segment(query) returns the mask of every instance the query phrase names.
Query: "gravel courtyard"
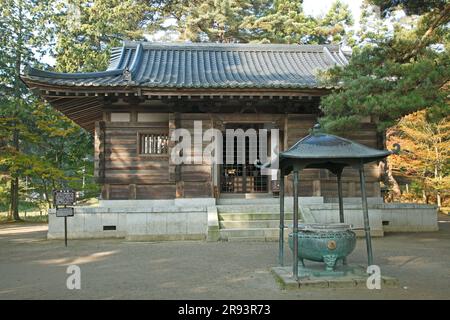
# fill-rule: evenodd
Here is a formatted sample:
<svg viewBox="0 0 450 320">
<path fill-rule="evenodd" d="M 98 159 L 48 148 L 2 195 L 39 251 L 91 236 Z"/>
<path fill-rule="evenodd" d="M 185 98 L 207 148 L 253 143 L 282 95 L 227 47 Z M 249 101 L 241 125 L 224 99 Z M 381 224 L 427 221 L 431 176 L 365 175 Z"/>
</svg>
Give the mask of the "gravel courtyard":
<svg viewBox="0 0 450 320">
<path fill-rule="evenodd" d="M 198 241 L 180 242 L 129 242 L 122 240 L 69 240 L 69 248 L 64 248 L 64 242 L 59 240 L 46 240 L 47 225 L 43 224 L 0 224 L 0 299 L 450 299 L 450 220 L 449 216 L 439 215 L 439 231 L 431 233 L 388 234 L 383 238 L 377 238 L 373 240 L 375 262 L 381 267 L 382 274 L 397 277 L 400 281 L 400 287 L 379 290 L 357 289 L 338 289 L 280 290 L 269 270 L 276 262 L 278 244 L 274 242 L 224 242 L 210 243 Z M 66 288 L 67 266 L 75 264 L 81 268 L 81 290 L 70 290 Z M 356 250 L 349 258 L 350 263 L 366 263 L 364 239 L 359 239 Z"/>
</svg>

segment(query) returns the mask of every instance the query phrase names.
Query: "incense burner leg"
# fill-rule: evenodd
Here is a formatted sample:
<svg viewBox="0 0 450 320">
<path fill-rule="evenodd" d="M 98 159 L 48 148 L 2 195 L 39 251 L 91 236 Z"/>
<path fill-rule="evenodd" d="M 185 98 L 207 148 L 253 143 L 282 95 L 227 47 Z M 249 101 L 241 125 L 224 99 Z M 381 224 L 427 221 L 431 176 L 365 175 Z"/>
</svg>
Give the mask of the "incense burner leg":
<svg viewBox="0 0 450 320">
<path fill-rule="evenodd" d="M 305 267 L 304 259 L 300 259 L 300 261 L 303 267 Z"/>
<path fill-rule="evenodd" d="M 336 255 L 324 255 L 323 258 L 326 265 L 326 271 L 334 271 L 334 267 L 335 267 L 338 256 Z"/>
</svg>

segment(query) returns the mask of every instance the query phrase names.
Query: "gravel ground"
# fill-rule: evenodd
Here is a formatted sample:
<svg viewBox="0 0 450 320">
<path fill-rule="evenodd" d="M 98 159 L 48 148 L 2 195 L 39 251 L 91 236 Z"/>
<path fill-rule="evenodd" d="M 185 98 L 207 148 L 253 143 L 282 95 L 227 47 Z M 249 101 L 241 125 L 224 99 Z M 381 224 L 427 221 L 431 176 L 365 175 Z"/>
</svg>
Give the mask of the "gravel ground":
<svg viewBox="0 0 450 320">
<path fill-rule="evenodd" d="M 47 225 L 41 224 L 0 224 L 0 299 L 450 299 L 450 220 L 448 216 L 440 215 L 439 232 L 425 233 L 397 233 L 373 240 L 375 262 L 381 267 L 382 274 L 400 279 L 400 287 L 377 290 L 359 289 L 332 289 L 280 290 L 269 270 L 276 263 L 278 243 L 274 242 L 223 242 L 211 243 L 196 241 L 174 242 L 127 242 L 123 240 L 69 240 L 69 247 L 65 248 L 62 240 L 46 240 Z M 67 266 L 75 264 L 81 268 L 81 290 L 70 290 L 66 288 Z M 364 241 L 359 239 L 356 250 L 349 258 L 349 263 L 362 264 L 366 262 Z"/>
</svg>

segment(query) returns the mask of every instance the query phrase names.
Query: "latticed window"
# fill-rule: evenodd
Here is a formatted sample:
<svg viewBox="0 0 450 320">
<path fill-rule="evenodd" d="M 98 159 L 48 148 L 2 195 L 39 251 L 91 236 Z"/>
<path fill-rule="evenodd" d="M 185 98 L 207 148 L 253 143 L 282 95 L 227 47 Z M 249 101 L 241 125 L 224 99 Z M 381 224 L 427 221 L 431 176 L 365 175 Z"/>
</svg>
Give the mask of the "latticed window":
<svg viewBox="0 0 450 320">
<path fill-rule="evenodd" d="M 168 154 L 168 134 L 157 134 L 147 133 L 143 133 L 139 135 L 140 145 L 140 154 Z"/>
</svg>

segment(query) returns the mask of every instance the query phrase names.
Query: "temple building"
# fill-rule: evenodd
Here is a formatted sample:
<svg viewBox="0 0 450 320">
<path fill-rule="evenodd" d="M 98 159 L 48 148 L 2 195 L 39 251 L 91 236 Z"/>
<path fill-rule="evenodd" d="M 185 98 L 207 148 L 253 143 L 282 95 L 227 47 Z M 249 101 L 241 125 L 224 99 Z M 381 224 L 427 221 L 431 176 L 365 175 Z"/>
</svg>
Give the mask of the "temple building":
<svg viewBox="0 0 450 320">
<path fill-rule="evenodd" d="M 323 86 L 318 79 L 318 72 L 348 63 L 349 56 L 337 45 L 296 45 L 124 42 L 123 46 L 112 49 L 109 66 L 106 71 L 87 73 L 59 73 L 30 69 L 21 78 L 30 89 L 72 120 L 95 136 L 95 177 L 102 188 L 100 199 L 111 215 L 111 207 L 128 206 L 130 212 L 145 203 L 148 208 L 173 207 L 188 209 L 204 205 L 203 216 L 208 217 L 207 208 L 239 198 L 255 198 L 268 203 L 278 195 L 277 175 L 263 175 L 259 167 L 245 155 L 243 163 L 214 164 L 209 161 L 177 164 L 170 156 L 177 143 L 170 139 L 174 130 L 181 128 L 193 132 L 196 121 L 201 121 L 202 130 L 215 129 L 224 132 L 228 129 L 269 129 L 278 129 L 278 142 L 268 136 L 258 136 L 257 146 L 245 146 L 258 149 L 262 140 L 266 139 L 270 150 L 275 142 L 282 152 L 307 134 L 320 116 L 320 98 L 337 88 Z M 308 169 L 301 172 L 300 196 L 323 200 L 336 198 L 336 177 L 323 169 Z M 383 148 L 374 120 L 367 117 L 361 125 L 361 130 L 347 133 L 346 137 L 373 148 Z M 366 194 L 377 203 L 382 203 L 380 189 L 380 173 L 376 162 L 366 165 Z M 360 196 L 358 171 L 352 168 L 343 170 L 343 196 L 349 198 Z M 117 236 L 129 236 L 134 232 L 139 235 L 155 234 L 146 227 L 145 231 L 130 227 L 120 230 L 120 217 L 115 228 Z M 202 224 L 202 231 L 188 231 L 189 225 L 181 227 L 186 235 L 205 235 L 204 229 L 211 219 L 205 218 Z M 170 218 L 165 218 L 166 231 L 158 231 L 157 234 L 178 234 L 168 231 Z M 286 181 L 287 194 L 292 194 L 292 184 Z M 223 148 L 235 142 L 223 141 Z M 173 221 L 190 220 L 184 216 Z M 180 212 L 164 208 L 168 212 Z M 99 231 L 105 224 L 100 222 Z M 203 140 L 203 147 L 209 144 Z"/>
</svg>

